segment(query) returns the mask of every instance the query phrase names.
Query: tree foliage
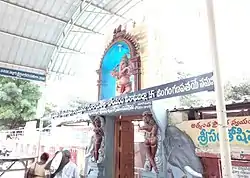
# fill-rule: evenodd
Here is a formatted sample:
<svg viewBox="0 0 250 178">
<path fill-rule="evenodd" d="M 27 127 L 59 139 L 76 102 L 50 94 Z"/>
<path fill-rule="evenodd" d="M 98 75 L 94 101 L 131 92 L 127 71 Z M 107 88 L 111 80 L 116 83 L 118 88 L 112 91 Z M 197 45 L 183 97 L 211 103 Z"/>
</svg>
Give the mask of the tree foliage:
<svg viewBox="0 0 250 178">
<path fill-rule="evenodd" d="M 225 100 L 228 101 L 233 100 L 235 101 L 244 99 L 244 97 L 249 98 L 250 96 L 250 81 L 245 81 L 238 84 L 232 84 L 231 82 L 227 82 L 224 88 Z M 183 96 L 180 97 L 180 102 L 182 106 L 188 106 L 188 107 L 200 105 L 204 104 L 199 98 L 192 94 L 191 95 L 187 95 Z M 182 79 L 189 77 L 191 75 L 184 73 L 178 72 L 178 78 L 179 80 Z M 208 102 L 210 104 L 215 104 L 215 102 L 214 100 L 210 100 L 210 103 L 209 101 L 205 101 Z"/>
<path fill-rule="evenodd" d="M 250 95 L 250 80 L 242 82 L 239 84 L 233 84 L 229 82 L 226 83 L 224 90 L 225 95 L 225 99 L 226 101 L 233 100 L 240 100 L 245 98 L 243 97 L 249 97 Z M 209 101 L 203 101 L 199 98 L 193 94 L 189 95 L 181 96 L 180 99 L 180 104 L 183 106 L 188 106 L 188 107 L 200 105 L 207 103 L 211 104 L 215 104 L 215 103 L 214 99 L 213 99 Z M 189 73 L 186 73 L 179 69 L 179 70 L 177 73 L 178 78 L 179 80 L 184 79 L 191 76 L 190 75 Z M 175 63 L 176 61 L 177 65 L 182 66 L 184 65 L 184 62 L 180 60 L 175 59 Z"/>
<path fill-rule="evenodd" d="M 45 108 L 44 114 L 43 117 L 49 117 L 50 114 L 56 112 L 57 108 L 57 104 L 56 106 L 55 104 L 50 102 L 51 103 L 46 103 Z M 47 127 L 51 125 L 51 120 L 47 120 L 43 121 L 43 127 Z"/>
<path fill-rule="evenodd" d="M 83 107 L 87 104 L 89 103 L 85 101 L 78 97 L 77 98 L 73 98 L 68 104 L 69 108 L 72 109 L 82 108 Z"/>
<path fill-rule="evenodd" d="M 244 81 L 237 85 L 233 85 L 232 83 L 228 82 L 226 83 L 225 88 L 225 100 L 229 101 L 230 100 L 239 100 L 244 99 L 244 97 L 248 96 L 249 98 L 250 94 L 250 81 Z"/>
<path fill-rule="evenodd" d="M 245 81 L 238 84 L 233 84 L 229 82 L 227 82 L 224 88 L 224 93 L 226 102 L 227 101 L 233 100 L 235 101 L 244 99 L 244 97 L 249 98 L 250 96 L 250 81 Z M 215 102 L 212 98 L 210 101 L 200 101 L 202 100 L 193 94 L 190 95 L 181 96 L 180 98 L 180 102 L 182 106 L 189 106 L 187 107 L 195 106 L 200 106 L 204 104 L 215 104 Z M 189 74 L 182 73 L 178 73 L 179 77 L 179 79 L 183 79 L 189 77 Z"/>
<path fill-rule="evenodd" d="M 25 123 L 26 119 L 27 120 L 35 119 L 37 104 L 38 101 L 41 96 L 41 94 L 39 90 L 39 86 L 29 81 L 22 80 L 20 79 L 8 78 L 0 76 L 0 117 L 1 125 L 3 125 L 7 128 L 12 129 L 20 126 Z"/>
<path fill-rule="evenodd" d="M 44 117 L 48 116 L 52 113 L 56 112 L 56 110 L 57 106 L 53 103 L 46 103 L 45 108 L 45 110 Z"/>
</svg>

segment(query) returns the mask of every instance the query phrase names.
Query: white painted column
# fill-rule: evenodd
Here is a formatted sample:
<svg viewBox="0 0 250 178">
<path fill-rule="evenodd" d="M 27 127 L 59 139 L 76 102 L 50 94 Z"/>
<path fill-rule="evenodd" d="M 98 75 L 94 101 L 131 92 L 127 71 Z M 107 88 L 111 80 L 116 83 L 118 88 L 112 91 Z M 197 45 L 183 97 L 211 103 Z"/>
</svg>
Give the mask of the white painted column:
<svg viewBox="0 0 250 178">
<path fill-rule="evenodd" d="M 221 74 L 220 67 L 220 61 L 218 55 L 217 43 L 216 34 L 214 15 L 214 13 L 213 0 L 206 0 L 207 6 L 208 25 L 209 29 L 210 45 L 212 58 L 213 66 L 215 91 L 216 95 L 216 106 L 217 116 L 219 124 L 219 128 L 220 148 L 221 161 L 222 173 L 222 177 L 225 178 L 233 178 L 232 172 L 231 157 L 229 140 L 228 136 L 228 132 L 227 117 L 225 104 L 224 97 L 224 87 L 223 87 Z"/>
</svg>

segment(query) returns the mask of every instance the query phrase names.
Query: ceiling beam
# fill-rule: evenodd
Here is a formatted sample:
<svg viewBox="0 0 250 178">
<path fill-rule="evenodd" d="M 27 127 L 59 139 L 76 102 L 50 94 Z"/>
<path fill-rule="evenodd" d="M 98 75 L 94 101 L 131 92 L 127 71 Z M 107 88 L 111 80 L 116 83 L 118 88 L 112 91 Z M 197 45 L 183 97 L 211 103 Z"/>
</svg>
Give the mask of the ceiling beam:
<svg viewBox="0 0 250 178">
<path fill-rule="evenodd" d="M 77 6 L 77 10 L 73 13 L 71 18 L 67 23 L 59 36 L 57 43 L 58 48 L 55 48 L 51 56 L 51 59 L 48 66 L 48 70 L 53 70 L 55 66 L 55 61 L 53 64 L 53 61 L 57 60 L 58 57 L 62 47 L 64 43 L 73 29 L 74 25 L 82 15 L 87 9 L 90 5 L 90 3 L 83 7 L 83 5 L 86 1 L 87 0 L 82 0 L 78 7 Z"/>
<path fill-rule="evenodd" d="M 27 8 L 18 4 L 8 1 L 4 0 L 0 0 L 0 2 L 2 2 L 3 3 L 14 7 L 17 8 L 30 12 L 40 15 L 45 16 L 48 18 L 58 21 L 62 23 L 67 24 L 68 22 L 67 20 L 61 19 L 56 17 L 42 12 L 32 9 Z M 89 32 L 92 32 L 94 34 L 98 34 L 103 35 L 102 33 L 95 31 L 86 27 L 81 26 L 76 24 L 73 25 L 75 26 Z"/>
<path fill-rule="evenodd" d="M 25 40 L 32 42 L 33 42 L 45 45 L 52 47 L 54 47 L 58 48 L 59 47 L 55 44 L 47 42 L 41 40 L 35 39 L 21 35 L 12 33 L 11 32 L 7 32 L 2 30 L 0 30 L 0 34 L 1 32 L 2 34 L 14 37 Z M 69 51 L 75 53 L 82 54 L 86 54 L 79 51 L 73 49 L 62 47 L 63 50 Z"/>
<path fill-rule="evenodd" d="M 85 12 L 89 13 L 96 14 L 109 15 L 113 15 L 111 13 L 105 12 L 99 12 L 92 10 L 94 11 L 88 11 L 90 10 L 86 11 Z"/>
<path fill-rule="evenodd" d="M 84 1 L 87 3 L 90 3 L 90 5 L 103 11 L 106 11 L 104 12 L 111 14 L 109 15 L 113 15 L 126 20 L 134 20 L 132 19 L 128 19 L 122 15 L 119 14 L 111 11 L 111 10 L 105 8 L 93 3 L 88 0 Z"/>
</svg>

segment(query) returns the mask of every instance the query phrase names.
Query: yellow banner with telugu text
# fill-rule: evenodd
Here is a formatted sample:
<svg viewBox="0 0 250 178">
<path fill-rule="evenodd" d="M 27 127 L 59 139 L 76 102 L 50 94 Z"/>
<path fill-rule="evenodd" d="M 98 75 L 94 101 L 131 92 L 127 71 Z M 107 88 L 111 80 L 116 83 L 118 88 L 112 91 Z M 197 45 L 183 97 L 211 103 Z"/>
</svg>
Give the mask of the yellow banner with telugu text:
<svg viewBox="0 0 250 178">
<path fill-rule="evenodd" d="M 175 125 L 180 129 L 186 133 L 191 137 L 195 144 L 198 148 L 213 147 L 219 147 L 218 119 L 207 119 L 205 120 L 199 120 L 185 121 L 180 124 Z M 229 125 L 228 135 L 229 141 L 232 147 L 241 147 L 239 148 L 245 147 L 249 149 L 250 150 L 249 145 L 250 147 L 250 116 L 245 116 L 247 117 L 234 117 L 228 118 L 228 127 Z"/>
</svg>

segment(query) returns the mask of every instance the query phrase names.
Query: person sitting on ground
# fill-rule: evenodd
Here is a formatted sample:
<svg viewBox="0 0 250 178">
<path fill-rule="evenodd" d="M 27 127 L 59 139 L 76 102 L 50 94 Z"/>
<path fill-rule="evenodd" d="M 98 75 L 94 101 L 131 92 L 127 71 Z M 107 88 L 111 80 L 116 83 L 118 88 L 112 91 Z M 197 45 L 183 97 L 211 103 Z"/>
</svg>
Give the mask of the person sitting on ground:
<svg viewBox="0 0 250 178">
<path fill-rule="evenodd" d="M 47 162 L 49 158 L 49 154 L 44 152 L 40 157 L 40 162 L 36 161 L 33 163 L 31 165 L 26 174 L 26 178 L 45 178 L 45 167 Z"/>
</svg>

